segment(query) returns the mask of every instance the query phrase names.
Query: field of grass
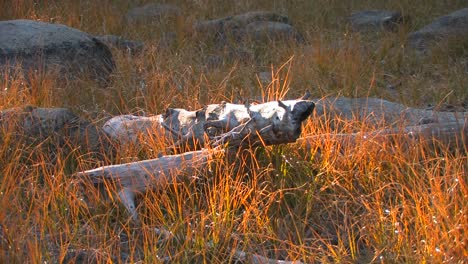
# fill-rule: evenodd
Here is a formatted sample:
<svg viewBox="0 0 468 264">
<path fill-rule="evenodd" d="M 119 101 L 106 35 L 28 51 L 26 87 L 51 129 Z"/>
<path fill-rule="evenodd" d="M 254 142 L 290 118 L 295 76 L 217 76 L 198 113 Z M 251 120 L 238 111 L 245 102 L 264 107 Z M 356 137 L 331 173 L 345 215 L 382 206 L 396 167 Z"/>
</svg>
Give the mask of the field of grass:
<svg viewBox="0 0 468 264">
<path fill-rule="evenodd" d="M 74 146 L 56 148 L 50 140 L 34 145 L 27 140 L 18 140 L 11 131 L 1 131 L 0 144 L 0 263 L 58 263 L 65 261 L 108 263 L 122 261 L 148 263 L 159 263 L 169 256 L 172 263 L 234 263 L 234 249 L 277 259 L 296 260 L 306 263 L 466 263 L 468 259 L 468 149 L 454 150 L 439 144 L 434 148 L 424 143 L 404 146 L 395 142 L 379 145 L 348 146 L 340 152 L 335 152 L 337 142 L 331 141 L 319 149 L 306 149 L 294 144 L 243 150 L 234 161 L 224 157 L 214 159 L 207 170 L 200 172 L 201 182 L 172 185 L 165 190 L 141 194 L 139 211 L 141 223 L 132 223 L 130 216 L 111 193 L 115 186 L 106 186 L 103 194 L 90 186 L 77 184 L 71 175 L 77 171 L 139 159 L 151 158 L 166 147 L 157 142 L 149 142 L 143 150 L 125 145 L 113 154 L 102 149 L 103 159 L 82 153 Z M 54 76 L 30 76 L 30 80 L 1 78 L 0 83 L 0 109 L 29 105 L 45 107 L 68 107 L 78 114 L 99 124 L 107 114 L 138 113 L 158 114 L 167 107 L 200 108 L 205 104 L 268 95 L 274 98 L 287 92 L 286 97 L 297 98 L 307 90 L 316 98 L 327 96 L 377 97 L 417 107 L 452 105 L 461 106 L 468 104 L 468 46 L 449 45 L 421 59 L 404 45 L 408 33 L 428 23 L 434 18 L 466 7 L 466 0 L 447 1 L 321 0 L 312 1 L 240 0 L 231 2 L 211 0 L 182 0 L 166 1 L 180 6 L 184 15 L 176 20 L 133 26 L 125 24 L 124 17 L 129 8 L 149 2 L 116 0 L 88 1 L 60 1 L 2 0 L 0 4 L 0 20 L 25 18 L 68 25 L 93 34 L 113 34 L 146 42 L 142 54 L 130 56 L 124 51 L 112 50 L 118 67 L 108 87 L 103 88 L 88 80 L 70 82 L 56 81 Z M 198 20 L 211 19 L 255 10 L 268 10 L 287 15 L 306 39 L 306 45 L 266 43 L 255 48 L 254 60 L 247 62 L 228 60 L 213 69 L 206 65 L 206 55 L 223 55 L 224 51 L 201 45 L 191 35 L 191 25 Z M 362 9 L 392 9 L 411 17 L 411 23 L 393 32 L 377 34 L 359 34 L 350 30 L 345 18 L 353 11 Z M 304 134 L 320 134 L 370 130 L 376 128 L 357 120 L 344 123 L 340 131 L 333 130 L 330 120 L 312 118 L 305 123 Z M 175 32 L 177 37 L 167 48 L 159 46 L 166 32 Z M 266 71 L 274 74 L 271 83 L 260 83 L 257 74 Z M 162 238 L 155 228 L 169 230 L 172 237 Z"/>
</svg>

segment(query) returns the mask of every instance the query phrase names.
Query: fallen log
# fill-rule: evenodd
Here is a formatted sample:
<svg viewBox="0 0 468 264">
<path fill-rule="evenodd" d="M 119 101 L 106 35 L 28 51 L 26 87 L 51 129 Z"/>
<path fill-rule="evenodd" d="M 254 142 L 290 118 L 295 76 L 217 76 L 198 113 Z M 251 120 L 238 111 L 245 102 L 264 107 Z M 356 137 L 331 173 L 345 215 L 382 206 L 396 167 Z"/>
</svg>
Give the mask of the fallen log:
<svg viewBox="0 0 468 264">
<path fill-rule="evenodd" d="M 382 144 L 391 140 L 409 143 L 415 143 L 419 144 L 424 142 L 430 145 L 442 145 L 454 149 L 468 150 L 468 119 L 454 122 L 438 123 L 434 123 L 398 128 L 384 129 L 370 132 L 360 133 L 338 134 L 329 134 L 313 135 L 298 139 L 298 143 L 308 149 L 312 149 L 316 147 L 320 147 L 331 143 L 341 148 L 361 146 L 366 143 Z"/>
<path fill-rule="evenodd" d="M 202 142 L 207 138 L 213 146 L 227 145 L 237 147 L 248 145 L 269 145 L 295 142 L 300 135 L 302 122 L 310 115 L 316 105 L 317 115 L 343 119 L 359 119 L 366 121 L 397 125 L 401 127 L 378 130 L 374 132 L 309 136 L 299 140 L 299 144 L 304 144 L 308 149 L 335 140 L 339 141 L 339 146 L 357 145 L 366 142 L 384 142 L 393 137 L 404 138 L 414 142 L 421 139 L 434 140 L 466 149 L 467 141 L 467 113 L 437 112 L 410 108 L 383 100 L 372 98 L 360 99 L 338 98 L 322 98 L 315 103 L 307 100 L 274 101 L 255 105 L 247 105 L 226 103 L 209 105 L 198 111 L 189 111 L 182 109 L 168 109 L 164 115 L 149 117 L 120 116 L 110 120 L 104 127 L 109 136 L 122 142 L 137 142 L 139 133 L 159 133 L 164 137 L 171 137 L 176 141 L 175 146 L 194 145 L 195 141 Z M 143 192 L 165 184 L 180 182 L 188 174 L 204 166 L 211 155 L 222 150 L 218 148 L 215 152 L 206 150 L 187 152 L 183 154 L 163 157 L 156 159 L 125 164 L 108 166 L 78 173 L 77 175 L 91 177 L 94 183 L 107 179 L 118 182 L 121 188 L 118 192 L 125 206 L 136 220 L 134 198 L 135 192 Z M 412 123 L 403 127 L 402 123 Z"/>
<path fill-rule="evenodd" d="M 268 145 L 295 142 L 300 135 L 302 122 L 312 113 L 314 106 L 313 102 L 305 100 L 290 100 L 286 101 L 275 101 L 252 106 L 226 103 L 218 105 L 210 105 L 199 111 L 192 112 L 181 109 L 169 109 L 165 115 L 148 118 L 142 118 L 131 116 L 121 116 L 106 123 L 105 128 L 109 135 L 124 142 L 137 140 L 136 132 L 153 133 L 157 131 L 161 132 L 163 128 L 171 133 L 179 136 L 178 144 L 188 144 L 190 139 L 203 142 L 206 133 L 214 146 L 219 146 L 227 144 L 232 147 L 238 147 L 248 144 L 261 144 Z M 171 183 L 177 183 L 185 179 L 184 175 L 193 176 L 195 171 L 203 167 L 214 153 L 219 153 L 225 151 L 219 148 L 213 150 L 203 149 L 199 151 L 187 152 L 179 155 L 165 156 L 156 159 L 141 161 L 118 165 L 112 165 L 77 173 L 76 176 L 90 178 L 91 182 L 95 184 L 108 180 L 118 183 L 119 188 L 118 193 L 122 202 L 136 221 L 137 217 L 135 207 L 135 193 L 140 192 L 145 192 L 150 189 L 161 188 Z"/>
<path fill-rule="evenodd" d="M 307 119 L 314 109 L 314 102 L 305 100 L 289 100 L 287 101 L 276 101 L 255 105 L 249 107 L 233 104 L 226 104 L 224 111 L 216 120 L 210 121 L 206 121 L 204 125 L 205 130 L 214 129 L 221 132 L 218 134 L 210 134 L 210 139 L 214 139 L 214 146 L 218 146 L 227 143 L 231 146 L 252 145 L 271 145 L 295 142 L 301 133 L 302 122 Z"/>
<path fill-rule="evenodd" d="M 174 142 L 173 147 L 180 148 L 187 146 L 191 149 L 202 148 L 207 142 L 217 146 L 228 143 L 231 147 L 235 147 L 247 144 L 257 145 L 261 144 L 268 145 L 294 142 L 300 136 L 302 123 L 312 112 L 314 108 L 314 102 L 306 100 L 288 100 L 286 101 L 275 101 L 254 105 L 248 105 L 225 103 L 208 105 L 197 111 L 189 111 L 182 109 L 168 109 L 165 114 L 151 117 L 140 117 L 127 115 L 114 117 L 105 124 L 103 128 L 109 137 L 122 144 L 126 144 L 130 142 L 137 143 L 139 138 L 147 136 L 165 137 L 170 141 Z M 209 142 L 204 141 L 209 138 Z"/>
<path fill-rule="evenodd" d="M 319 117 L 324 116 L 330 119 L 351 120 L 357 120 L 364 121 L 370 124 L 386 126 L 412 126 L 430 123 L 448 123 L 468 119 L 468 112 L 444 112 L 407 107 L 401 104 L 390 102 L 382 99 L 374 98 L 357 98 L 335 97 L 325 97 L 318 99 L 312 99 L 315 103 L 315 115 Z"/>
<path fill-rule="evenodd" d="M 328 120 L 338 120 L 345 121 L 356 120 L 378 127 L 391 127 L 414 126 L 432 123 L 446 123 L 462 121 L 468 119 L 468 112 L 442 112 L 408 107 L 403 105 L 376 98 L 325 97 L 308 101 L 309 93 L 299 100 L 291 100 L 249 105 L 225 103 L 208 105 L 198 111 L 190 111 L 182 109 L 168 109 L 165 114 L 149 117 L 134 116 L 126 115 L 114 117 L 105 124 L 103 129 L 111 139 L 124 145 L 130 143 L 138 144 L 145 141 L 145 137 L 158 137 L 166 139 L 166 142 L 178 148 L 188 146 L 190 150 L 203 147 L 207 138 L 216 146 L 230 142 L 231 145 L 240 145 L 249 143 L 246 139 L 250 139 L 250 144 L 263 144 L 268 145 L 294 142 L 295 134 L 299 133 L 297 124 L 287 124 L 276 118 L 292 116 L 291 120 L 303 120 L 315 110 L 314 116 L 318 118 L 322 117 Z M 290 109 L 290 115 L 283 115 Z M 288 108 L 282 107 L 286 111 L 281 110 L 281 104 Z M 297 111 L 300 107 L 301 111 Z"/>
<path fill-rule="evenodd" d="M 135 194 L 148 191 L 148 190 L 165 188 L 169 184 L 174 184 L 182 182 L 195 176 L 208 162 L 214 155 L 225 153 L 222 148 L 204 149 L 197 151 L 187 152 L 183 154 L 166 156 L 155 159 L 102 167 L 77 173 L 77 177 L 90 179 L 92 183 L 97 184 L 107 180 L 117 183 L 119 187 L 118 194 L 122 202 L 134 220 L 138 219 L 135 204 Z M 332 143 L 343 148 L 349 146 L 361 146 L 367 142 L 379 144 L 395 139 L 419 143 L 423 141 L 430 142 L 437 142 L 449 146 L 453 146 L 466 150 L 468 143 L 468 123 L 464 120 L 459 122 L 436 123 L 400 128 L 386 129 L 365 133 L 335 134 L 327 134 L 308 136 L 297 140 L 298 144 L 310 149 L 319 146 Z M 237 139 L 236 134 L 227 133 L 227 137 L 235 137 L 229 140 L 240 140 L 240 135 Z M 240 131 L 239 135 L 244 132 Z"/>
<path fill-rule="evenodd" d="M 155 159 L 140 161 L 123 164 L 106 166 L 94 169 L 76 173 L 75 175 L 79 180 L 87 179 L 94 184 L 99 184 L 108 181 L 115 183 L 118 189 L 117 192 L 121 201 L 129 212 L 134 220 L 138 220 L 135 203 L 135 195 L 150 190 L 166 188 L 170 184 L 176 184 L 195 177 L 198 175 L 197 171 L 204 167 L 215 154 L 224 153 L 223 149 L 204 149 L 202 150 L 189 152 L 177 155 L 165 156 Z"/>
<path fill-rule="evenodd" d="M 179 140 L 179 137 L 190 134 L 194 134 L 198 137 L 203 138 L 195 132 L 199 132 L 200 123 L 204 117 L 199 111 L 189 111 L 184 109 L 172 108 L 168 108 L 164 114 L 147 117 L 143 116 L 125 115 L 116 116 L 107 121 L 103 126 L 104 132 L 112 139 L 122 145 L 131 144 L 139 144 L 149 137 L 163 138 L 168 142 L 173 142 Z"/>
</svg>

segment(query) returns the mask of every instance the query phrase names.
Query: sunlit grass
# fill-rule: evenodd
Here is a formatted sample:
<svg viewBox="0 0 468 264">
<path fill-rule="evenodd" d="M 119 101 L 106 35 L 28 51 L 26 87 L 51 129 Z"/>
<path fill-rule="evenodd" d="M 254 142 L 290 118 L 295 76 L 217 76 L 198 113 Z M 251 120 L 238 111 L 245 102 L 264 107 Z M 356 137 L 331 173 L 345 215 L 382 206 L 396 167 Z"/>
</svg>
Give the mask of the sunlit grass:
<svg viewBox="0 0 468 264">
<path fill-rule="evenodd" d="M 339 133 L 374 130 L 380 126 L 360 120 L 331 120 L 327 117 L 307 120 L 303 135 L 326 134 L 330 137 L 310 148 L 297 144 L 251 149 L 214 157 L 198 176 L 198 180 L 173 185 L 140 195 L 138 211 L 141 223 L 134 223 L 115 195 L 116 184 L 107 182 L 100 189 L 73 177 L 73 173 L 102 165 L 154 158 L 167 147 L 162 139 L 150 138 L 142 148 L 134 145 L 121 146 L 113 153 L 102 150 L 102 160 L 81 152 L 74 145 L 56 146 L 53 140 L 33 142 L 18 135 L 10 127 L 2 128 L 0 152 L 0 262 L 36 263 L 69 261 L 126 262 L 162 262 L 166 256 L 176 263 L 219 263 L 234 262 L 234 249 L 278 259 L 299 260 L 306 263 L 393 263 L 461 263 L 468 258 L 466 231 L 468 223 L 467 184 L 468 161 L 466 148 L 456 151 L 438 143 L 416 142 L 409 144 L 402 135 L 388 141 L 343 145 L 333 135 Z M 108 87 L 103 88 L 89 80 L 60 81 L 54 74 L 0 75 L 0 109 L 32 105 L 47 107 L 67 107 L 99 124 L 111 114 L 134 113 L 158 114 L 168 107 L 199 108 L 205 104 L 244 99 L 269 100 L 299 97 L 308 89 L 314 98 L 341 95 L 355 97 L 375 96 L 415 106 L 430 104 L 460 104 L 466 101 L 466 49 L 456 47 L 445 53 L 442 49 L 430 57 L 417 59 L 404 45 L 407 33 L 429 22 L 432 18 L 463 7 L 462 1 L 441 2 L 335 1 L 238 1 L 229 5 L 208 1 L 174 1 L 187 14 L 179 21 L 143 26 L 126 26 L 123 16 L 130 6 L 127 1 L 5 1 L 0 3 L 0 19 L 25 18 L 65 24 L 95 34 L 116 34 L 145 41 L 145 50 L 134 57 L 123 51 L 112 50 L 118 67 Z M 204 56 L 225 53 L 214 48 L 202 49 L 190 36 L 190 26 L 194 21 L 261 9 L 287 14 L 307 39 L 307 45 L 283 45 L 271 43 L 255 50 L 255 63 L 230 58 L 214 69 L 205 64 Z M 363 8 L 385 8 L 398 10 L 413 16 L 412 24 L 396 32 L 368 36 L 349 31 L 343 18 L 351 12 Z M 160 48 L 158 39 L 164 31 L 174 31 L 179 35 L 170 47 Z M 260 72 L 271 72 L 272 83 L 262 83 L 257 77 Z M 157 232 L 155 228 L 172 232 L 168 238 Z"/>
</svg>

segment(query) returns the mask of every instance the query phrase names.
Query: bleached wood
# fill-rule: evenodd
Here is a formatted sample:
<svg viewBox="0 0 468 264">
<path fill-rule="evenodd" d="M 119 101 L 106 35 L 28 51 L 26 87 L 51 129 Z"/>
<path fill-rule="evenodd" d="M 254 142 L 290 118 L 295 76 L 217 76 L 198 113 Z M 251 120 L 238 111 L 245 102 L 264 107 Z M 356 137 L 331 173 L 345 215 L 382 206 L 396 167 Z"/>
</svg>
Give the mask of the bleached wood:
<svg viewBox="0 0 468 264">
<path fill-rule="evenodd" d="M 334 144 L 343 147 L 349 146 L 356 147 L 361 145 L 366 142 L 370 142 L 380 144 L 385 142 L 389 142 L 390 138 L 402 141 L 417 143 L 425 142 L 431 144 L 439 144 L 454 148 L 463 149 L 468 150 L 468 127 L 467 120 L 459 120 L 459 121 L 443 123 L 433 123 L 421 125 L 411 126 L 400 128 L 385 129 L 364 133 L 334 134 L 326 134 L 307 136 L 298 140 L 298 144 L 301 144 L 308 148 L 312 148 L 328 144 Z"/>
<path fill-rule="evenodd" d="M 153 189 L 159 189 L 167 187 L 169 184 L 178 183 L 198 175 L 197 171 L 204 167 L 207 163 L 210 157 L 218 153 L 223 153 L 222 149 L 204 149 L 202 150 L 189 152 L 177 155 L 165 156 L 155 159 L 133 162 L 124 164 L 104 166 L 98 168 L 77 173 L 75 177 L 89 179 L 92 183 L 97 184 L 107 180 L 117 183 L 118 189 L 118 194 L 122 202 L 135 220 L 138 219 L 136 212 L 135 201 L 135 194 L 147 191 Z"/>
<path fill-rule="evenodd" d="M 103 126 L 103 130 L 109 137 L 122 144 L 136 143 L 140 135 L 150 135 L 150 134 L 162 136 L 164 134 L 164 130 L 161 126 L 162 116 L 160 115 L 149 117 L 129 115 L 121 115 L 112 118 L 106 122 Z"/>
<path fill-rule="evenodd" d="M 197 111 L 189 111 L 182 109 L 168 109 L 165 114 L 152 117 L 144 117 L 125 115 L 112 118 L 104 125 L 104 131 L 113 139 L 122 144 L 131 143 L 138 143 L 138 139 L 145 136 L 163 136 L 174 142 L 175 147 L 191 146 L 204 146 L 206 138 L 216 146 L 230 142 L 230 146 L 239 146 L 245 143 L 254 144 L 264 144 L 268 145 L 294 142 L 300 135 L 302 122 L 312 113 L 314 106 L 313 101 L 303 100 L 288 100 L 286 101 L 275 101 L 254 105 L 248 105 L 225 103 L 209 105 Z"/>
<path fill-rule="evenodd" d="M 448 123 L 468 119 L 468 112 L 444 112 L 429 110 L 408 107 L 401 104 L 387 101 L 382 99 L 374 98 L 357 98 L 335 97 L 326 97 L 318 99 L 312 99 L 316 105 L 314 114 L 318 117 L 324 116 L 330 119 L 353 120 L 358 120 L 365 121 L 371 124 L 380 125 L 413 126 L 428 123 Z"/>
<path fill-rule="evenodd" d="M 114 117 L 109 120 L 103 125 L 103 129 L 110 138 L 119 143 L 124 145 L 130 143 L 135 144 L 139 144 L 149 137 L 162 138 L 169 142 L 177 141 L 181 137 L 192 132 L 197 127 L 199 117 L 197 115 L 197 111 L 189 111 L 184 109 L 168 108 L 164 114 L 146 117 L 147 116 L 122 115 Z"/>
<path fill-rule="evenodd" d="M 175 142 L 173 146 L 203 146 L 207 138 L 214 142 L 214 145 L 220 145 L 230 141 L 230 145 L 238 145 L 243 143 L 256 144 L 263 143 L 267 145 L 294 142 L 294 129 L 298 128 L 297 124 L 288 124 L 282 120 L 275 119 L 284 117 L 284 110 L 279 107 L 277 101 L 253 105 L 249 105 L 225 103 L 209 105 L 197 111 L 190 111 L 182 109 L 168 109 L 165 114 L 151 117 L 146 117 L 125 115 L 112 118 L 103 127 L 105 132 L 113 139 L 121 144 L 134 143 L 139 143 L 139 139 L 149 136 L 165 137 L 170 142 Z M 314 118 L 324 117 L 329 120 L 358 120 L 383 127 L 392 127 L 413 126 L 430 123 L 448 123 L 468 119 L 468 112 L 443 112 L 407 107 L 403 105 L 376 98 L 360 98 L 330 97 L 308 100 L 309 94 L 305 94 L 304 99 L 282 101 L 286 105 L 293 108 L 302 103 L 306 114 L 311 102 L 315 102 Z M 262 136 L 261 141 L 257 132 Z"/>
<path fill-rule="evenodd" d="M 232 146 L 239 146 L 244 144 L 253 145 L 259 144 L 270 145 L 295 142 L 300 135 L 302 123 L 312 112 L 314 108 L 314 102 L 306 100 L 289 100 L 285 101 L 274 101 L 256 105 L 249 106 L 245 106 L 233 104 L 226 104 L 223 111 L 215 121 L 208 121 L 204 124 L 205 129 L 214 128 L 220 130 L 219 136 L 211 136 L 214 141 L 215 146 L 228 143 Z"/>
<path fill-rule="evenodd" d="M 189 145 L 195 141 L 203 142 L 207 138 L 213 146 L 229 145 L 234 147 L 259 144 L 269 145 L 295 142 L 300 135 L 302 122 L 310 115 L 316 105 L 316 115 L 348 120 L 360 120 L 394 127 L 367 133 L 362 133 L 309 136 L 298 140 L 309 148 L 319 144 L 326 144 L 331 139 L 340 141 L 340 146 L 360 144 L 364 141 L 382 142 L 393 136 L 403 137 L 413 141 L 417 139 L 434 140 L 466 149 L 468 135 L 466 122 L 468 118 L 466 113 L 439 112 L 410 108 L 383 100 L 372 98 L 361 99 L 339 98 L 321 98 L 314 102 L 307 100 L 274 101 L 255 105 L 246 105 L 225 103 L 209 105 L 198 111 L 189 111 L 182 109 L 170 109 L 163 115 L 152 117 L 121 116 L 107 124 L 114 129 L 110 137 L 119 138 L 122 142 L 138 140 L 137 133 L 154 133 L 154 129 L 164 134 L 174 136 L 177 141 L 174 146 Z M 122 188 L 118 191 L 120 198 L 135 219 L 137 219 L 133 194 L 179 182 L 185 178 L 194 176 L 194 172 L 202 167 L 214 153 L 220 153 L 222 149 L 218 148 L 214 151 L 206 149 L 188 152 L 178 155 L 166 156 L 156 159 L 103 167 L 78 173 L 77 175 L 90 177 L 94 183 L 107 179 L 118 182 Z"/>
<path fill-rule="evenodd" d="M 209 105 L 199 111 L 189 111 L 182 109 L 167 109 L 166 114 L 152 117 L 140 117 L 128 115 L 116 117 L 110 120 L 104 125 L 104 129 L 110 137 L 122 143 L 134 143 L 140 138 L 141 134 L 149 135 L 158 133 L 168 137 L 173 135 L 178 139 L 174 146 L 194 145 L 194 141 L 203 142 L 207 137 L 214 146 L 220 146 L 227 143 L 232 147 L 238 147 L 247 144 L 263 144 L 267 145 L 293 142 L 300 136 L 302 123 L 313 111 L 314 102 L 305 100 L 289 100 L 284 102 L 278 101 L 269 102 L 257 105 L 244 105 L 224 103 L 217 105 Z M 112 165 L 77 173 L 77 177 L 89 177 L 93 183 L 99 183 L 106 179 L 116 182 L 122 187 L 117 191 L 122 202 L 135 220 L 137 219 L 134 196 L 136 192 L 145 192 L 150 189 L 165 187 L 167 184 L 180 182 L 183 175 L 196 176 L 195 171 L 203 167 L 213 153 L 218 153 L 224 151 L 218 148 L 214 150 L 203 149 L 199 151 L 192 151 L 177 155 L 165 156 L 155 159 L 116 165 Z"/>
</svg>

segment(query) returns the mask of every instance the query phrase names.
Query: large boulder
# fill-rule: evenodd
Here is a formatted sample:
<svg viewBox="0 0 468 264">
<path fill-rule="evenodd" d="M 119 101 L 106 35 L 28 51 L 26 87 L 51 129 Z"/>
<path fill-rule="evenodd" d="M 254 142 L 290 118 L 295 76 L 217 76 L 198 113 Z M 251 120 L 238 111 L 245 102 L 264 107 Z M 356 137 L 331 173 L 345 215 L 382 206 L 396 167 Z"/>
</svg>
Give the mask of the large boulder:
<svg viewBox="0 0 468 264">
<path fill-rule="evenodd" d="M 159 22 L 163 19 L 175 19 L 181 16 L 182 13 L 179 7 L 171 4 L 148 4 L 143 6 L 134 8 L 128 11 L 125 18 L 128 23 L 144 23 Z"/>
<path fill-rule="evenodd" d="M 411 33 L 408 38 L 409 46 L 418 50 L 426 51 L 436 44 L 442 44 L 448 41 L 458 41 L 468 43 L 468 8 L 464 8 L 444 16 L 437 18 L 431 23 L 416 31 Z"/>
<path fill-rule="evenodd" d="M 115 64 L 111 53 L 108 47 L 93 36 L 73 28 L 64 25 L 47 23 L 29 20 L 12 20 L 8 21 L 0 21 L 0 70 L 4 71 L 10 69 L 21 69 L 25 71 L 38 70 L 52 71 L 62 78 L 66 79 L 82 77 L 84 75 L 100 81 L 104 84 L 109 80 L 110 75 L 115 68 Z"/>
<path fill-rule="evenodd" d="M 225 45 L 229 40 L 238 41 L 250 41 L 263 42 L 269 40 L 288 40 L 303 41 L 302 35 L 292 26 L 288 17 L 283 15 L 277 14 L 273 12 L 263 11 L 256 11 L 212 20 L 200 21 L 194 24 L 193 29 L 195 35 L 204 40 L 210 39 L 219 45 Z"/>
<path fill-rule="evenodd" d="M 389 31 L 393 31 L 397 29 L 398 25 L 402 23 L 406 19 L 402 16 L 400 12 L 384 10 L 366 10 L 362 11 L 354 12 L 348 18 L 348 19 L 353 30 L 363 32 L 375 31 L 374 32 L 385 30 Z"/>
<path fill-rule="evenodd" d="M 79 117 L 71 111 L 65 108 L 44 108 L 32 106 L 13 108 L 0 111 L 0 136 L 5 136 L 17 138 L 19 140 L 25 140 L 32 143 L 44 143 L 47 139 L 54 147 L 71 147 L 72 150 L 78 149 L 86 153 L 91 152 L 101 153 L 109 150 L 109 146 L 107 139 L 102 129 L 88 121 Z"/>
</svg>

